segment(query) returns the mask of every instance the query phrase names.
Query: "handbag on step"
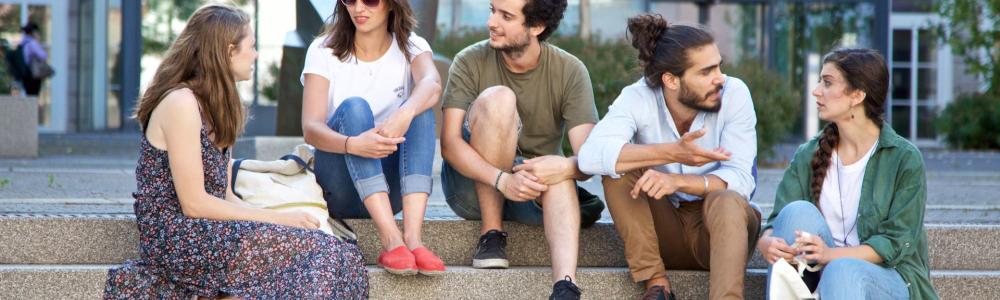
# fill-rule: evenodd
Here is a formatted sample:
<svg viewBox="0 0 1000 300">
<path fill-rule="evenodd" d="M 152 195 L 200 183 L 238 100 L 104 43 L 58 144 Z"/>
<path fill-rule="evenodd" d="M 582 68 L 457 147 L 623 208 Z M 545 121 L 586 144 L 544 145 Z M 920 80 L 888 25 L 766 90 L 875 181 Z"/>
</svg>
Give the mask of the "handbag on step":
<svg viewBox="0 0 1000 300">
<path fill-rule="evenodd" d="M 295 147 L 294 151 L 278 160 L 268 161 L 242 159 L 233 161 L 231 184 L 235 195 L 254 207 L 282 211 L 302 211 L 308 213 L 320 221 L 320 230 L 341 240 L 356 244 L 357 236 L 351 227 L 339 218 L 331 217 L 321 188 L 317 182 L 312 167 L 314 150 L 310 146 L 303 144 Z"/>
</svg>

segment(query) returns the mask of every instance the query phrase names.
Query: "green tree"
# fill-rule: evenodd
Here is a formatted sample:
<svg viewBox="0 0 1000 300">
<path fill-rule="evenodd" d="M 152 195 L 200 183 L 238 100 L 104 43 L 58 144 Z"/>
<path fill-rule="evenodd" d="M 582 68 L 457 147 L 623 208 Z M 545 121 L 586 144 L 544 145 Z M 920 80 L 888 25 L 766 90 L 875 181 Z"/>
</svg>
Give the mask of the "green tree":
<svg viewBox="0 0 1000 300">
<path fill-rule="evenodd" d="M 1000 96 L 1000 26 L 997 26 L 997 21 L 1000 17 L 1000 0 L 952 0 L 938 2 L 936 9 L 943 20 L 938 26 L 943 38 L 952 48 L 952 52 L 961 55 L 970 73 L 978 75 L 985 79 L 988 86 L 987 94 L 996 96 Z"/>
<path fill-rule="evenodd" d="M 161 54 L 166 50 L 179 32 L 175 32 L 174 25 L 185 22 L 198 8 L 205 4 L 218 2 L 219 1 L 197 0 L 146 0 L 144 15 L 144 19 L 151 23 L 144 24 L 142 31 L 143 40 L 142 45 L 144 53 Z M 222 3 L 225 3 L 239 7 L 246 7 L 251 0 L 231 0 Z"/>
</svg>

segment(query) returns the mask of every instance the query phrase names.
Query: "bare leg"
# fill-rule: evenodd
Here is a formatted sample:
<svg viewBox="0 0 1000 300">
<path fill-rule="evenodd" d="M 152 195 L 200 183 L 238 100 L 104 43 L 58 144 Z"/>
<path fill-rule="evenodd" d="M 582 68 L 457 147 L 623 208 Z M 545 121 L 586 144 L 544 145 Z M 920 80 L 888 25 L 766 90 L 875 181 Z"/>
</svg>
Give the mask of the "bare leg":
<svg viewBox="0 0 1000 300">
<path fill-rule="evenodd" d="M 428 199 L 428 194 L 424 193 L 412 193 L 403 196 L 403 218 L 404 232 L 403 236 L 407 248 L 412 250 L 423 246 L 421 236 L 422 224 L 424 219 L 426 207 Z"/>
<path fill-rule="evenodd" d="M 569 276 L 576 283 L 575 273 L 577 265 L 579 246 L 580 216 L 580 210 L 575 183 L 572 179 L 551 185 L 548 190 L 542 194 L 541 200 L 543 211 L 544 229 L 549 245 L 551 256 L 554 281 L 562 280 L 565 276 Z"/>
<path fill-rule="evenodd" d="M 470 145 L 486 160 L 492 165 L 502 170 L 509 171 L 512 166 L 517 146 L 520 122 L 516 107 L 516 96 L 508 87 L 496 86 L 484 90 L 475 101 L 470 109 L 469 122 L 471 133 Z M 493 229 L 502 230 L 503 197 L 493 186 L 477 182 L 475 186 L 480 208 L 482 222 L 481 233 L 483 234 Z"/>
<path fill-rule="evenodd" d="M 364 203 L 378 232 L 381 243 L 384 251 L 388 251 L 404 245 L 402 234 L 396 224 L 389 199 L 388 194 L 384 192 L 379 192 L 371 195 L 364 199 Z"/>
</svg>

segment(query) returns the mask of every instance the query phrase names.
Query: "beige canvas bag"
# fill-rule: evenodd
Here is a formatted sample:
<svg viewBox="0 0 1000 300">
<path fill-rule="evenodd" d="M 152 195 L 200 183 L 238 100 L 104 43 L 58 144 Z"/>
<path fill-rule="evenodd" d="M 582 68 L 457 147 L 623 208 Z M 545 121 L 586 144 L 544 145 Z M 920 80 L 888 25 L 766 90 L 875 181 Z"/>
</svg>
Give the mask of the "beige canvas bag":
<svg viewBox="0 0 1000 300">
<path fill-rule="evenodd" d="M 315 175 L 312 169 L 314 150 L 309 145 L 303 144 L 295 147 L 294 151 L 278 160 L 268 161 L 242 159 L 233 161 L 232 179 L 233 193 L 254 207 L 282 211 L 302 211 L 308 213 L 320 221 L 320 230 L 336 237 L 341 240 L 356 242 L 357 237 L 353 230 L 340 219 L 330 217 L 327 205 L 324 199 L 322 189 L 316 181 Z"/>
</svg>

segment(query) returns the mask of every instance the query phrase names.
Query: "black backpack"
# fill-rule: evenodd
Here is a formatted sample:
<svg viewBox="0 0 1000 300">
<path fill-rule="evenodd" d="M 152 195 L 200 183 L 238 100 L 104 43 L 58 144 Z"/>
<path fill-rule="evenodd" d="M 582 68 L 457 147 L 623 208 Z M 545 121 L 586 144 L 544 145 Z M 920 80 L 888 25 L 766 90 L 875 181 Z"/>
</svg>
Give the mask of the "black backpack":
<svg viewBox="0 0 1000 300">
<path fill-rule="evenodd" d="M 14 50 L 4 49 L 6 62 L 7 63 L 8 71 L 11 75 L 14 78 L 18 81 L 22 81 L 26 76 L 30 76 L 30 71 L 28 66 L 24 60 L 24 47 L 23 44 L 17 46 Z"/>
</svg>

